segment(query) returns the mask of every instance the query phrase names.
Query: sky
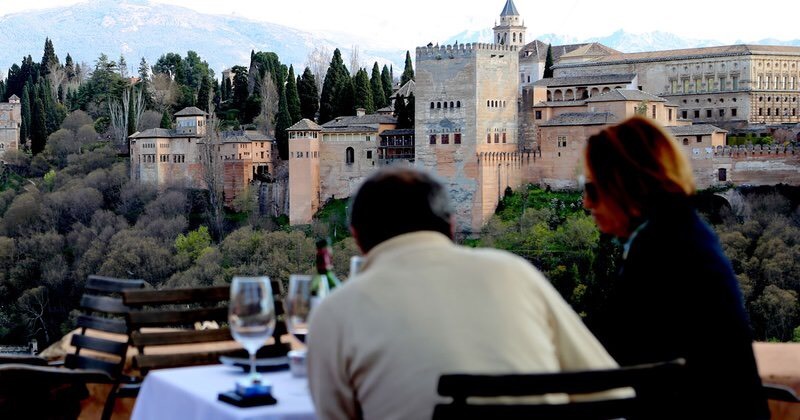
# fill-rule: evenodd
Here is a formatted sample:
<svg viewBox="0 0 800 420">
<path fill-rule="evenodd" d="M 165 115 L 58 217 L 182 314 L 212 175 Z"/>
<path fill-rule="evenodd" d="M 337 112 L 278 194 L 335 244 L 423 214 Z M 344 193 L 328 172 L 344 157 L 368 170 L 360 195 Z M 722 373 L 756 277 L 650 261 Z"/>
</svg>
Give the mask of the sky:
<svg viewBox="0 0 800 420">
<path fill-rule="evenodd" d="M 527 38 L 552 33 L 581 39 L 606 36 L 619 29 L 632 33 L 644 33 L 658 30 L 675 34 L 684 38 L 716 40 L 726 44 L 755 41 L 767 38 L 790 40 L 800 38 L 797 23 L 800 7 L 798 0 L 772 0 L 765 7 L 746 10 L 731 3 L 696 0 L 674 0 L 656 5 L 643 0 L 561 0 L 555 1 L 515 0 L 515 4 L 527 27 Z M 343 32 L 365 37 L 365 44 L 402 49 L 443 41 L 467 29 L 478 30 L 493 26 L 507 0 L 406 0 L 390 2 L 383 0 L 302 0 L 298 1 L 242 0 L 231 2 L 216 0 L 149 0 L 155 3 L 166 3 L 190 8 L 203 13 L 227 14 L 275 23 L 314 33 Z M 88 0 L 0 0 L 0 16 L 10 13 L 68 5 Z M 754 22 L 747 22 L 748 13 L 758 14 Z M 223 8 L 227 4 L 236 10 Z"/>
</svg>

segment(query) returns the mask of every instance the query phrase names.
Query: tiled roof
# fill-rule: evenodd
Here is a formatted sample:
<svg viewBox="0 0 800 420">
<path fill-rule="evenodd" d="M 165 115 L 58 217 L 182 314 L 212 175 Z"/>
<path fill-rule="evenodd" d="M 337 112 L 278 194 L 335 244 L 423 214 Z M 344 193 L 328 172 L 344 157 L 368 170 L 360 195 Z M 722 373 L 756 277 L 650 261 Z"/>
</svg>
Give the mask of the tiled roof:
<svg viewBox="0 0 800 420">
<path fill-rule="evenodd" d="M 667 102 L 665 99 L 639 90 L 629 89 L 614 89 L 600 95 L 591 97 L 586 100 L 586 102 L 600 102 L 623 101 L 635 101 L 639 102 L 643 101 L 654 102 Z"/>
<path fill-rule="evenodd" d="M 526 52 L 530 52 L 529 56 L 532 55 L 539 61 L 545 62 L 546 60 L 548 44 L 538 40 L 534 40 L 521 48 L 519 54 L 521 58 L 526 57 Z M 552 46 L 552 52 L 554 63 L 558 61 L 561 56 L 583 46 L 588 44 L 583 43 L 584 44 L 555 45 Z"/>
<path fill-rule="evenodd" d="M 334 119 L 325 123 L 320 126 L 324 129 L 354 126 L 360 126 L 378 124 L 395 124 L 397 120 L 395 117 L 389 115 L 369 114 L 370 115 L 358 116 L 347 116 L 334 118 Z"/>
<path fill-rule="evenodd" d="M 196 107 L 191 106 L 193 107 L 188 107 L 181 110 L 175 113 L 175 117 L 182 116 L 206 116 L 207 114 L 206 112 Z"/>
<path fill-rule="evenodd" d="M 164 129 L 160 128 L 155 128 L 153 129 L 149 129 L 142 132 L 138 132 L 128 137 L 132 139 L 157 138 L 169 138 L 176 134 L 175 130 Z"/>
<path fill-rule="evenodd" d="M 501 17 L 504 16 L 519 16 L 519 14 L 514 4 L 513 0 L 507 0 L 507 1 L 501 13 Z"/>
<path fill-rule="evenodd" d="M 725 130 L 710 124 L 696 124 L 698 125 L 681 126 L 677 126 L 665 127 L 675 136 L 705 135 L 710 135 L 716 133 L 727 133 L 727 131 Z"/>
<path fill-rule="evenodd" d="M 377 132 L 379 128 L 377 123 L 373 125 L 353 125 L 342 127 L 323 127 L 323 133 L 366 133 Z"/>
<path fill-rule="evenodd" d="M 595 57 L 594 56 L 600 57 L 616 54 L 621 54 L 621 52 L 613 49 L 602 44 L 594 42 L 595 43 L 585 44 L 569 52 L 565 53 L 560 56 L 561 61 L 571 58 Z"/>
<path fill-rule="evenodd" d="M 571 100 L 569 101 L 543 101 L 538 103 L 533 106 L 535 107 L 558 107 L 581 106 L 586 104 L 586 100 Z"/>
<path fill-rule="evenodd" d="M 557 116 L 540 125 L 543 126 L 566 126 L 589 125 L 600 125 L 614 123 L 619 119 L 613 114 L 608 112 L 576 112 L 574 113 L 565 113 Z"/>
<path fill-rule="evenodd" d="M 577 76 L 563 77 L 540 79 L 533 84 L 536 86 L 545 86 L 550 87 L 573 86 L 594 85 L 609 84 L 629 84 L 636 78 L 636 74 L 630 73 L 632 74 L 611 74 L 591 76 Z"/>
<path fill-rule="evenodd" d="M 401 129 L 385 130 L 379 135 L 382 137 L 386 136 L 399 135 L 414 135 L 415 133 L 415 129 L 411 128 L 412 129 Z"/>
<path fill-rule="evenodd" d="M 304 118 L 290 127 L 286 130 L 297 131 L 317 131 L 322 130 L 322 127 L 309 119 Z"/>
<path fill-rule="evenodd" d="M 800 55 L 800 47 L 792 46 L 773 46 L 741 44 L 736 45 L 670 50 L 633 53 L 621 53 L 597 58 L 588 62 L 578 63 L 558 63 L 553 67 L 562 68 L 617 63 L 647 62 L 682 59 L 696 59 L 714 57 L 736 56 L 762 54 L 771 55 L 781 54 L 794 55 Z"/>
<path fill-rule="evenodd" d="M 407 98 L 410 94 L 414 93 L 415 87 L 415 83 L 413 79 L 407 82 L 396 91 L 393 96 L 402 95 L 402 96 Z"/>
<path fill-rule="evenodd" d="M 274 137 L 260 132 L 251 130 L 247 130 L 244 134 L 249 140 L 254 141 L 275 141 Z"/>
</svg>

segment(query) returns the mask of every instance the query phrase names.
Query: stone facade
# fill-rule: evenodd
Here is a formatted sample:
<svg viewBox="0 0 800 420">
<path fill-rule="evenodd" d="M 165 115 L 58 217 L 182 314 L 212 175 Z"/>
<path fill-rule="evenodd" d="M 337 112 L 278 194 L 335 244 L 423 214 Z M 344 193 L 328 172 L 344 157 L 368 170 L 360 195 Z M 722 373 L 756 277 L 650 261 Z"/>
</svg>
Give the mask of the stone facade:
<svg viewBox="0 0 800 420">
<path fill-rule="evenodd" d="M 18 150 L 20 142 L 21 112 L 21 107 L 20 100 L 16 95 L 12 95 L 7 103 L 0 103 L 0 157 L 1 159 L 7 150 Z"/>
<path fill-rule="evenodd" d="M 586 62 L 568 63 L 562 62 L 554 66 L 554 77 L 634 73 L 638 75 L 641 89 L 663 97 L 680 106 L 680 117 L 698 123 L 711 123 L 722 126 L 738 123 L 767 124 L 800 123 L 800 47 L 748 45 L 727 46 L 611 55 Z"/>
</svg>

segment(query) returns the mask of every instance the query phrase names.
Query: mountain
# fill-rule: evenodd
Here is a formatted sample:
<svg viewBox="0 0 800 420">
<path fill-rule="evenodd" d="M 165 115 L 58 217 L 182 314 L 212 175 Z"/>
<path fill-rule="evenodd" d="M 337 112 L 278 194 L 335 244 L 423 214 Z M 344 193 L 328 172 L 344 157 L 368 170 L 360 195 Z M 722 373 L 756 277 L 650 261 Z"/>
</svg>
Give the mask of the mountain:
<svg viewBox="0 0 800 420">
<path fill-rule="evenodd" d="M 339 47 L 349 68 L 350 46 L 358 45 L 361 62 L 370 66 L 375 61 L 402 69 L 405 50 L 372 49 L 362 40 L 356 40 L 340 34 L 314 34 L 276 24 L 251 20 L 241 17 L 203 14 L 183 7 L 151 3 L 147 0 L 91 0 L 68 7 L 55 8 L 7 15 L 0 18 L 0 68 L 8 68 L 15 63 L 19 64 L 24 56 L 30 55 L 37 63 L 41 59 L 46 38 L 50 37 L 62 64 L 68 52 L 77 63 L 86 62 L 92 67 L 101 53 L 105 53 L 111 60 L 117 60 L 122 54 L 135 75 L 142 56 L 152 65 L 162 55 L 172 51 L 185 57 L 188 50 L 196 51 L 211 67 L 219 78 L 221 70 L 236 65 L 249 66 L 251 50 L 276 52 L 283 63 L 295 65 L 297 74 L 302 73 L 308 53 L 316 46 L 327 47 L 330 52 Z"/>
<path fill-rule="evenodd" d="M 684 38 L 671 33 L 657 31 L 638 34 L 630 33 L 623 30 L 619 30 L 607 36 L 582 39 L 566 35 L 552 34 L 543 34 L 533 37 L 528 34 L 528 41 L 538 39 L 544 42 L 559 45 L 593 42 L 598 42 L 611 48 L 627 53 L 716 46 L 725 45 L 723 42 L 714 40 L 704 40 Z M 481 30 L 473 30 L 463 31 L 447 39 L 443 44 L 451 44 L 456 40 L 460 43 L 482 42 L 487 43 L 492 41 L 493 31 L 489 28 Z M 757 41 L 737 41 L 736 44 L 784 45 L 800 46 L 800 39 L 787 41 L 774 39 L 765 39 Z"/>
</svg>

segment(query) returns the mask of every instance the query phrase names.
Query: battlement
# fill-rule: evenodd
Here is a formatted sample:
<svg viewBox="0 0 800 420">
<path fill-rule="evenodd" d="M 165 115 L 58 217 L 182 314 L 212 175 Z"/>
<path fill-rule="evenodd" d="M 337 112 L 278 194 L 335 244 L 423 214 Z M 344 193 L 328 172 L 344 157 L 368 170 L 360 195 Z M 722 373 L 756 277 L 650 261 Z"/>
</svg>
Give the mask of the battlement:
<svg viewBox="0 0 800 420">
<path fill-rule="evenodd" d="M 780 157 L 795 155 L 799 150 L 791 145 L 786 146 L 780 145 L 740 145 L 738 146 L 718 146 L 713 148 L 701 149 L 692 154 L 692 158 L 696 159 L 700 159 L 718 157 L 758 157 L 762 156 L 766 158 L 771 156 Z"/>
<path fill-rule="evenodd" d="M 470 43 L 466 44 L 459 44 L 436 46 L 424 46 L 416 48 L 416 53 L 417 61 L 434 59 L 439 60 L 445 58 L 463 58 L 470 57 L 483 51 L 490 53 L 516 52 L 518 48 L 514 46 L 485 43 Z"/>
<path fill-rule="evenodd" d="M 479 162 L 502 162 L 525 161 L 534 161 L 538 158 L 541 158 L 541 151 L 532 151 L 504 152 L 480 152 L 476 154 Z"/>
</svg>

